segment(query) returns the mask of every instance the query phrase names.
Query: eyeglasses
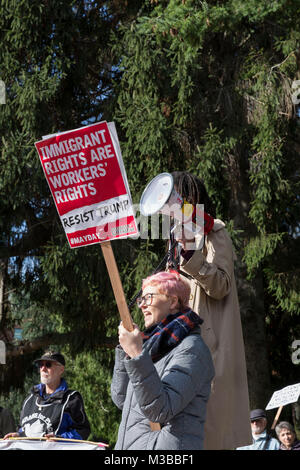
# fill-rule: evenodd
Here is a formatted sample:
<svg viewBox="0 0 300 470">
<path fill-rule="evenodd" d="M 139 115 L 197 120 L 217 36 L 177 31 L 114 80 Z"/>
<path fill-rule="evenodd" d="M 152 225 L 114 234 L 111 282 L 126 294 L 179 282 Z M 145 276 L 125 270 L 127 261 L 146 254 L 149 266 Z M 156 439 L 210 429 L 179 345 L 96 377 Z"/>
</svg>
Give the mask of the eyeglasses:
<svg viewBox="0 0 300 470">
<path fill-rule="evenodd" d="M 38 367 L 41 368 L 44 366 L 49 369 L 54 365 L 54 363 L 49 361 L 45 362 L 40 362 L 38 363 Z"/>
<path fill-rule="evenodd" d="M 156 295 L 165 295 L 168 297 L 169 297 L 168 295 L 159 293 L 147 293 L 146 295 L 138 297 L 136 300 L 137 305 L 140 307 L 142 305 L 143 301 L 146 306 L 150 306 L 152 304 L 153 296 Z"/>
</svg>

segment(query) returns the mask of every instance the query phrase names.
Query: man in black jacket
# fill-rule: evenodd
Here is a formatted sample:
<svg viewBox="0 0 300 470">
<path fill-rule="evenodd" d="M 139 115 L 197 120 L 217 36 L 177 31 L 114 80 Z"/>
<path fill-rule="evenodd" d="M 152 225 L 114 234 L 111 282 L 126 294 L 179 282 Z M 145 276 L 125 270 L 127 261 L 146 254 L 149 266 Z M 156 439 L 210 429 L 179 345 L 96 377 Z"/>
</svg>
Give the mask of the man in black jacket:
<svg viewBox="0 0 300 470">
<path fill-rule="evenodd" d="M 84 408 L 83 400 L 79 392 L 68 389 L 67 383 L 62 377 L 65 367 L 65 359 L 61 353 L 49 351 L 34 362 L 38 365 L 40 371 L 41 383 L 33 387 L 30 394 L 26 399 L 23 405 L 20 420 L 21 427 L 17 433 L 9 433 L 4 438 L 23 436 L 30 437 L 44 437 L 51 438 L 60 437 L 68 439 L 73 439 L 86 440 L 90 433 L 90 426 Z"/>
</svg>

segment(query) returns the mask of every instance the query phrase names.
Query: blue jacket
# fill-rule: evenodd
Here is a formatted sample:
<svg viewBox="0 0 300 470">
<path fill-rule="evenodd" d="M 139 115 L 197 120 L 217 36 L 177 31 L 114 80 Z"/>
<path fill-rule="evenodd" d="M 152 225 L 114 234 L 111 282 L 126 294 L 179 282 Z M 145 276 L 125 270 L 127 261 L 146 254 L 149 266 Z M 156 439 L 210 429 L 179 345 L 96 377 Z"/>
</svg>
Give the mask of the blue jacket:
<svg viewBox="0 0 300 470">
<path fill-rule="evenodd" d="M 50 395 L 45 395 L 45 384 L 39 384 L 33 387 L 30 394 L 24 402 L 20 418 L 21 426 L 19 433 L 29 437 L 39 437 L 52 432 L 57 436 L 68 439 L 75 439 L 86 440 L 90 433 L 90 426 L 84 408 L 82 397 L 77 391 L 69 390 L 66 381 L 62 379 L 59 387 Z"/>
<path fill-rule="evenodd" d="M 279 450 L 280 446 L 280 444 L 278 440 L 269 436 L 268 436 L 266 431 L 264 431 L 264 432 L 260 434 L 258 438 L 256 439 L 253 438 L 253 442 L 252 444 L 247 446 L 239 447 L 235 450 Z M 267 437 L 269 437 L 268 441 L 267 442 Z"/>
</svg>

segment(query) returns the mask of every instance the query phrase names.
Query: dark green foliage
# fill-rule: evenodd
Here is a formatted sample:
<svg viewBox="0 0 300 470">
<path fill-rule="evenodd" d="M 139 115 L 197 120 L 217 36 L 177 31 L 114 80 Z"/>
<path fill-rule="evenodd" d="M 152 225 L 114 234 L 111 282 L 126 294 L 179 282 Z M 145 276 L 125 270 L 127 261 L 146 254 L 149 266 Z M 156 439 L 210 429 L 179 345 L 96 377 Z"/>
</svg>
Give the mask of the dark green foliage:
<svg viewBox="0 0 300 470">
<path fill-rule="evenodd" d="M 254 225 L 252 237 L 246 232 L 246 253 L 245 257 L 250 273 L 271 255 L 283 240 L 296 243 L 294 232 L 299 223 L 299 177 L 299 161 L 298 156 L 299 134 L 291 99 L 291 82 L 297 78 L 297 49 L 300 37 L 297 27 L 299 17 L 294 16 L 289 26 L 286 19 L 297 13 L 295 4 L 283 2 L 249 2 L 231 1 L 219 3 L 209 2 L 170 1 L 157 3 L 150 14 L 139 17 L 131 27 L 123 29 L 124 38 L 116 47 L 124 56 L 122 60 L 123 74 L 119 96 L 118 124 L 124 128 L 126 138 L 123 147 L 124 158 L 131 175 L 131 167 L 135 169 L 134 182 L 166 170 L 185 168 L 202 176 L 216 205 L 219 216 L 228 220 L 236 217 L 240 207 L 234 207 L 233 200 L 238 198 L 239 184 L 244 183 L 243 191 L 248 193 L 248 221 Z M 299 312 L 298 296 L 293 307 Z"/>
<path fill-rule="evenodd" d="M 259 0 L 196 1 L 192 0 L 109 2 L 81 1 L 1 1 L 0 6 L 0 78 L 6 84 L 6 105 L 0 105 L 0 243 L 1 273 L 5 283 L 4 301 L 0 321 L 1 334 L 16 322 L 23 323 L 25 339 L 32 340 L 45 334 L 69 335 L 67 354 L 73 358 L 69 381 L 83 393 L 92 421 L 93 435 L 114 441 L 118 418 L 109 401 L 109 384 L 113 361 L 110 351 L 98 347 L 115 341 L 119 318 L 99 244 L 70 251 L 33 144 L 45 134 L 76 128 L 99 120 L 115 121 L 133 200 L 138 204 L 143 189 L 152 178 L 163 171 L 188 170 L 203 178 L 220 218 L 226 221 L 234 242 L 238 259 L 237 279 L 240 290 L 241 307 L 246 347 L 257 336 L 247 319 L 250 315 L 256 328 L 261 318 L 266 330 L 262 346 L 269 360 L 270 369 L 256 356 L 247 357 L 249 370 L 256 367 L 280 388 L 293 380 L 297 366 L 291 362 L 291 341 L 300 338 L 299 323 L 299 214 L 299 171 L 300 129 L 296 106 L 292 101 L 292 83 L 300 78 L 300 2 L 296 0 L 263 1 Z M 112 243 L 128 302 L 139 289 L 142 279 L 153 271 L 166 252 L 165 240 L 124 240 Z M 264 388 L 258 381 L 249 384 L 251 391 Z M 135 322 L 143 323 L 135 306 L 132 311 Z M 17 386 L 25 379 L 17 366 Z M 94 391 L 100 401 L 94 401 Z"/>
<path fill-rule="evenodd" d="M 114 354 L 107 353 L 105 363 L 103 360 L 103 355 L 96 350 L 91 353 L 83 353 L 68 361 L 67 371 L 65 377 L 70 388 L 77 390 L 82 394 L 84 401 L 86 412 L 90 422 L 91 428 L 91 434 L 89 438 L 91 440 L 106 441 L 112 449 L 117 439 L 117 432 L 120 419 L 120 412 L 113 403 L 110 396 L 111 369 L 114 359 Z M 70 353 L 66 353 L 66 357 L 70 357 Z"/>
<path fill-rule="evenodd" d="M 289 345 L 299 336 L 300 299 L 299 294 L 299 170 L 300 128 L 292 98 L 292 83 L 299 78 L 299 55 L 300 37 L 299 2 L 270 2 L 252 1 L 202 2 L 173 0 L 168 2 L 151 2 L 152 8 L 145 8 L 131 27 L 120 28 L 124 38 L 116 44 L 116 50 L 123 55 L 121 64 L 123 75 L 118 92 L 118 105 L 117 120 L 124 133 L 123 154 L 135 192 L 139 193 L 142 181 L 147 182 L 160 171 L 188 170 L 202 177 L 216 206 L 218 216 L 227 222 L 234 240 L 239 261 L 238 282 L 241 292 L 241 305 L 250 381 L 250 391 L 259 389 L 259 383 L 251 383 L 251 371 L 259 361 L 262 375 L 268 376 L 268 366 L 283 385 L 290 380 L 296 365 L 292 364 Z M 283 318 L 281 333 L 284 349 L 281 353 L 280 341 L 276 346 L 272 340 L 279 316 Z M 269 392 L 251 394 L 256 406 L 263 406 Z M 264 349 L 270 361 L 269 367 L 259 356 L 260 344 L 265 344 Z M 259 326 L 262 314 L 266 320 L 266 337 Z M 263 290 L 256 293 L 256 301 L 251 294 L 258 281 Z M 263 337 L 252 344 L 258 327 Z M 282 369 L 277 363 L 282 360 L 285 365 Z M 253 317 L 250 324 L 247 319 L 249 315 Z M 277 347 L 278 355 L 271 353 Z"/>
<path fill-rule="evenodd" d="M 118 76 L 116 65 L 119 59 L 114 57 L 110 45 L 110 33 L 117 29 L 120 21 L 128 21 L 137 10 L 140 2 L 134 1 L 127 7 L 122 2 L 56 1 L 33 2 L 25 0 L 8 2 L 3 0 L 0 4 L 0 78 L 6 86 L 6 104 L 0 105 L 0 127 L 1 131 L 0 152 L 0 284 L 4 284 L 3 302 L 0 298 L 0 337 L 7 345 L 7 365 L 1 365 L 0 390 L 6 392 L 14 386 L 22 389 L 24 377 L 31 369 L 31 362 L 49 343 L 54 336 L 58 347 L 68 338 L 70 354 L 91 350 L 108 342 L 111 348 L 117 342 L 109 337 L 115 336 L 119 317 L 99 245 L 79 250 L 70 250 L 49 191 L 34 145 L 44 135 L 79 127 L 87 123 L 103 119 L 112 120 L 111 110 L 114 102 L 112 79 Z M 23 327 L 23 343 L 12 341 L 12 327 L 16 325 Z M 34 351 L 26 355 L 27 363 L 10 353 L 18 354 L 16 348 L 23 345 Z M 105 348 L 95 361 L 102 361 L 108 368 Z M 16 397 L 20 393 L 13 389 L 9 394 Z M 109 386 L 109 368 L 104 379 Z M 15 407 L 20 406 L 22 400 L 16 400 Z M 28 391 L 21 390 L 23 396 Z"/>
<path fill-rule="evenodd" d="M 17 429 L 19 429 L 20 423 L 20 414 L 24 400 L 28 396 L 33 385 L 39 383 L 39 376 L 37 370 L 32 368 L 32 370 L 28 371 L 22 387 L 16 388 L 11 387 L 10 391 L 6 394 L 1 396 L 1 406 L 9 409 L 12 413 L 14 417 Z"/>
</svg>

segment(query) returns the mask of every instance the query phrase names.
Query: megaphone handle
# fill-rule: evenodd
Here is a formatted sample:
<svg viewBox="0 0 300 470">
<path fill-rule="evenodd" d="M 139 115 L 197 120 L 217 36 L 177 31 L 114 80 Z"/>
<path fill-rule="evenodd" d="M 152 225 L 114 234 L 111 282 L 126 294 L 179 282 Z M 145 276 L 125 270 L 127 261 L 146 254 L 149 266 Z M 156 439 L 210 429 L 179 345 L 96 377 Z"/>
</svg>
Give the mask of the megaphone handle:
<svg viewBox="0 0 300 470">
<path fill-rule="evenodd" d="M 175 239 L 174 232 L 176 225 L 174 225 L 170 230 L 169 248 L 168 251 L 167 256 L 168 254 L 167 263 L 166 265 L 168 270 L 169 268 L 174 269 L 178 270 L 179 265 L 179 256 L 180 252 L 179 245 L 178 241 Z M 176 252 L 177 249 L 177 254 Z"/>
<path fill-rule="evenodd" d="M 129 331 L 134 330 L 132 318 L 129 312 L 124 293 L 122 284 L 112 248 L 110 241 L 101 243 L 101 246 L 106 265 L 114 293 L 120 316 L 124 327 Z"/>
</svg>

